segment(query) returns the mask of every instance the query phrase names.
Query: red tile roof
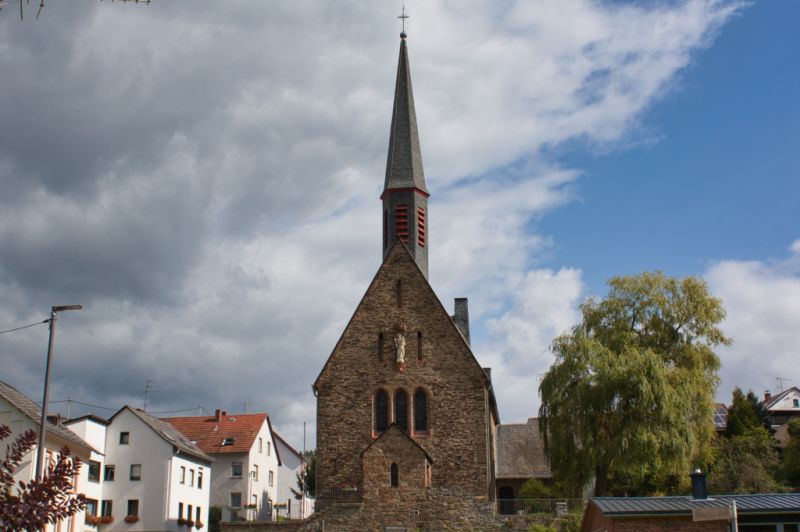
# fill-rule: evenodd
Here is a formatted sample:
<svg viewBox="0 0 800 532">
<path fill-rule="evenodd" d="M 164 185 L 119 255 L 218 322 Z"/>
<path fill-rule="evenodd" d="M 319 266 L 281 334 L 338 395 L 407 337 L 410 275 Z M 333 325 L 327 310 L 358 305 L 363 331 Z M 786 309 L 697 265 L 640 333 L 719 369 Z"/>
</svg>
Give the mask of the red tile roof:
<svg viewBox="0 0 800 532">
<path fill-rule="evenodd" d="M 229 414 L 221 415 L 219 420 L 214 416 L 196 416 L 163 418 L 175 427 L 205 453 L 248 453 L 252 447 L 262 426 L 265 422 L 269 424 L 269 416 L 265 413 L 258 413 L 254 414 Z M 223 441 L 231 439 L 233 444 L 223 446 Z"/>
</svg>

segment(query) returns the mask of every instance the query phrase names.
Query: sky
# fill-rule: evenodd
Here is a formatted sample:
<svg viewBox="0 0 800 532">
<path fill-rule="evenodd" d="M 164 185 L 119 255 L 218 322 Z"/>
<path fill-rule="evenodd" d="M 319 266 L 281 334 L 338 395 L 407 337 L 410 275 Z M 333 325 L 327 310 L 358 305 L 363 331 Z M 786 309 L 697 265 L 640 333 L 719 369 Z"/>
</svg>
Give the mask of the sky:
<svg viewBox="0 0 800 532">
<path fill-rule="evenodd" d="M 314 446 L 315 404 L 311 386 L 381 262 L 381 192 L 399 43 L 401 1 L 154 1 L 150 4 L 49 1 L 37 22 L 31 6 L 21 22 L 15 5 L 0 12 L 0 331 L 44 320 L 51 305 L 80 303 L 85 309 L 59 315 L 51 387 L 52 409 L 78 414 L 110 415 L 125 404 L 142 407 L 146 382 L 151 381 L 148 412 L 267 411 L 276 429 L 298 448 L 307 422 L 307 447 Z M 800 237 L 795 144 L 800 136 L 800 41 L 792 24 L 800 15 L 800 2 L 638 1 L 408 0 L 406 26 L 417 117 L 429 191 L 430 283 L 448 309 L 455 297 L 469 297 L 473 350 L 483 366 L 491 366 L 502 422 L 520 422 L 538 413 L 538 381 L 554 359 L 548 345 L 577 322 L 580 302 L 606 293 L 608 278 L 650 270 L 702 277 L 728 311 L 722 327 L 735 343 L 718 351 L 722 364 L 717 399 L 727 401 L 734 385 L 760 393 L 800 383 Z M 0 335 L 0 378 L 37 400 L 41 397 L 47 339 L 46 324 Z"/>
</svg>

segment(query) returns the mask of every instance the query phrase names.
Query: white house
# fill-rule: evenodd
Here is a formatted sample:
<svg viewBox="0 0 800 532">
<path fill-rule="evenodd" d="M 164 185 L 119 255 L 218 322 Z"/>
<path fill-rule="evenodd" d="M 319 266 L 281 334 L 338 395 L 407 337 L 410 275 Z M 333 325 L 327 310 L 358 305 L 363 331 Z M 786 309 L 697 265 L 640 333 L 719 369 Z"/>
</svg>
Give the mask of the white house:
<svg viewBox="0 0 800 532">
<path fill-rule="evenodd" d="M 12 444 L 18 436 L 28 430 L 32 430 L 38 434 L 41 421 L 41 409 L 33 401 L 13 387 L 0 380 L 0 425 L 7 425 L 11 431 L 10 437 L 0 442 L 0 452 L 4 457 L 8 446 Z M 50 463 L 57 459 L 60 450 L 64 447 L 68 447 L 72 455 L 77 456 L 86 464 L 97 454 L 90 444 L 66 427 L 57 422 L 48 425 L 45 437 L 45 463 Z M 28 482 L 34 478 L 37 445 L 24 457 L 23 461 L 14 473 L 14 480 Z M 57 530 L 61 532 L 78 532 L 83 530 L 84 514 L 80 512 L 70 518 L 56 523 L 55 526 L 47 525 L 47 531 Z M 91 490 L 88 486 L 88 467 L 83 465 L 75 485 L 75 493 L 85 493 Z"/>
<path fill-rule="evenodd" d="M 266 413 L 228 415 L 226 411 L 216 410 L 214 416 L 196 416 L 165 418 L 190 441 L 215 460 L 212 465 L 211 504 L 223 508 L 222 521 L 241 520 L 270 520 L 275 517 L 274 502 L 278 500 L 278 473 L 280 462 L 269 418 Z"/>
<path fill-rule="evenodd" d="M 770 423 L 775 431 L 775 437 L 781 446 L 785 445 L 789 442 L 788 426 L 788 422 L 792 419 L 800 418 L 800 389 L 794 386 L 780 392 L 780 393 L 774 396 L 767 392 L 761 406 L 766 412 Z"/>
<path fill-rule="evenodd" d="M 105 449 L 106 429 L 109 423 L 106 419 L 91 414 L 67 421 L 63 424 L 78 435 L 95 449 L 81 470 L 79 483 L 83 488 L 82 492 L 88 501 L 84 514 L 83 526 L 78 530 L 93 530 L 95 525 L 100 524 L 99 518 L 111 516 L 111 506 L 103 497 L 103 478 L 105 457 L 102 451 Z"/>
<path fill-rule="evenodd" d="M 295 492 L 299 492 L 297 481 L 298 476 L 302 470 L 305 462 L 302 454 L 297 451 L 278 433 L 273 431 L 273 435 L 275 440 L 280 461 L 278 476 L 278 501 L 275 506 L 278 514 L 294 519 L 301 519 L 309 516 L 313 511 L 314 499 L 306 497 L 299 501 L 295 496 Z"/>
<path fill-rule="evenodd" d="M 126 406 L 111 417 L 105 431 L 105 460 L 103 465 L 102 500 L 114 518 L 113 523 L 103 526 L 103 531 L 179 530 L 203 532 L 207 530 L 212 458 L 200 450 L 171 425 L 140 410 Z"/>
</svg>

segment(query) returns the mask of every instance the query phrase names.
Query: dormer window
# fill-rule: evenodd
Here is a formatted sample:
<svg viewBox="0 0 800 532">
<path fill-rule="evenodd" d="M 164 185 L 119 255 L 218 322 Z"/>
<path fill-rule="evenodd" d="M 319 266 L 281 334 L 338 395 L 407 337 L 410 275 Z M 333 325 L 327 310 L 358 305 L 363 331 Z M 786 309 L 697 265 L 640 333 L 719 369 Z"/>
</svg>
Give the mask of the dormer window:
<svg viewBox="0 0 800 532">
<path fill-rule="evenodd" d="M 231 446 L 234 444 L 235 440 L 234 438 L 224 438 L 222 442 L 222 446 Z"/>
</svg>

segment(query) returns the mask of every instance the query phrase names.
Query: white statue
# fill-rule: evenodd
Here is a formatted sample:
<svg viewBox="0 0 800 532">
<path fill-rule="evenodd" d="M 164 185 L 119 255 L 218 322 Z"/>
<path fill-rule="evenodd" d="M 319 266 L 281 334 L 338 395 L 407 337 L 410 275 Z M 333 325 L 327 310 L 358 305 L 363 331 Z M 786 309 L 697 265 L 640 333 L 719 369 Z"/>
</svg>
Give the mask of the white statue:
<svg viewBox="0 0 800 532">
<path fill-rule="evenodd" d="M 405 339 L 403 333 L 398 331 L 395 335 L 394 341 L 395 343 L 397 353 L 396 358 L 396 363 L 404 363 L 405 349 Z"/>
</svg>

